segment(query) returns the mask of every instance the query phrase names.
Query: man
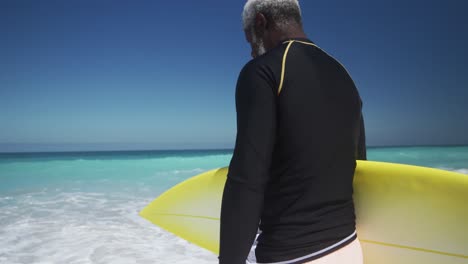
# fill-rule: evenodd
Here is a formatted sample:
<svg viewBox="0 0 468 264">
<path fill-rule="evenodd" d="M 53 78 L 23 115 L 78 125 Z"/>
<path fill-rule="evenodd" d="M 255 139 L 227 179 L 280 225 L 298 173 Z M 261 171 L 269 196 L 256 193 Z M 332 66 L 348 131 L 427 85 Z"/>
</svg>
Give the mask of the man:
<svg viewBox="0 0 468 264">
<path fill-rule="evenodd" d="M 234 153 L 230 166 L 222 201 L 219 263 L 245 263 L 259 228 L 261 232 L 256 241 L 250 261 L 261 263 L 338 263 L 340 258 L 346 258 L 346 263 L 362 263 L 362 254 L 356 234 L 352 183 L 357 159 L 365 159 L 365 149 L 360 97 L 354 83 L 343 66 L 311 42 L 304 33 L 298 0 L 249 0 L 244 7 L 243 20 L 247 40 L 251 45 L 253 59 L 241 70 L 236 89 L 237 135 Z"/>
</svg>

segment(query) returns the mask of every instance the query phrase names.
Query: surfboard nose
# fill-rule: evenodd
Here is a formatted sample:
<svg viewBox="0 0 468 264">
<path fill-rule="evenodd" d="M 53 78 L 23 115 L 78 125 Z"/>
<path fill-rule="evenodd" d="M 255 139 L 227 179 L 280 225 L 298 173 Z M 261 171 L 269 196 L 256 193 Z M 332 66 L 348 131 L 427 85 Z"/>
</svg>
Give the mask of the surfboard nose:
<svg viewBox="0 0 468 264">
<path fill-rule="evenodd" d="M 218 255 L 219 235 L 219 223 L 222 195 L 226 179 L 228 168 L 221 168 L 206 172 L 185 181 L 175 186 L 158 197 L 140 212 L 141 216 L 158 226 L 201 247 L 209 250 Z"/>
</svg>

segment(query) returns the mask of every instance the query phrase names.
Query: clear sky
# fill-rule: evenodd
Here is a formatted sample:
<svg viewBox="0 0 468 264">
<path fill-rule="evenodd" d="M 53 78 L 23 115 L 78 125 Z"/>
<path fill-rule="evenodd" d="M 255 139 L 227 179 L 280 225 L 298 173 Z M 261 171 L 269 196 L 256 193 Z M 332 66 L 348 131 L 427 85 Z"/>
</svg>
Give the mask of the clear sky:
<svg viewBox="0 0 468 264">
<path fill-rule="evenodd" d="M 94 150 L 115 149 L 154 149 L 233 148 L 236 134 L 234 94 L 238 72 L 250 58 L 250 49 L 244 38 L 240 16 L 245 1 L 193 0 L 166 1 L 76 0 L 1 0 L 0 6 L 0 151 Z M 364 104 L 368 145 L 413 145 L 468 144 L 468 15 L 468 2 L 464 0 L 433 1 L 429 0 L 396 1 L 303 0 L 302 5 L 305 30 L 309 38 L 343 63 L 351 74 L 360 91 Z"/>
</svg>

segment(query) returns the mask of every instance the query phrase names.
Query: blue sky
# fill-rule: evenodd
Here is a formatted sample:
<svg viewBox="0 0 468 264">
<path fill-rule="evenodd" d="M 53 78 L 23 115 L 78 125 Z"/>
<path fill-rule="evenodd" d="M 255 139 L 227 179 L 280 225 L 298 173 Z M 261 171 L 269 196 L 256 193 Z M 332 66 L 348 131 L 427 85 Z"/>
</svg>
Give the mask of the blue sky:
<svg viewBox="0 0 468 264">
<path fill-rule="evenodd" d="M 239 71 L 250 58 L 250 49 L 243 35 L 240 16 L 244 1 L 140 1 L 100 0 L 61 1 L 5 0 L 0 3 L 0 151 L 36 151 L 59 150 L 224 148 L 233 148 L 236 133 L 234 95 L 235 85 Z M 309 38 L 342 62 L 351 74 L 363 98 L 368 145 L 421 145 L 468 144 L 468 18 L 465 13 L 468 2 L 461 0 L 439 1 L 365 1 L 324 0 L 320 1 L 301 1 L 305 28 Z"/>
</svg>

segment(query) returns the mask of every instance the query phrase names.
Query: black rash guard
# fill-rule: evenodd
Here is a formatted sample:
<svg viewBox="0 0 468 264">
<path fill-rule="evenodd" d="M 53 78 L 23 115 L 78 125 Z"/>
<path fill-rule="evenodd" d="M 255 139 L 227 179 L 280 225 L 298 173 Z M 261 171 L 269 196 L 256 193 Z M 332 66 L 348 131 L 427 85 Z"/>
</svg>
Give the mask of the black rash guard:
<svg viewBox="0 0 468 264">
<path fill-rule="evenodd" d="M 307 39 L 289 39 L 267 53 L 249 62 L 240 73 L 236 89 L 237 135 L 234 153 L 231 162 L 222 200 L 219 261 L 223 264 L 244 264 L 257 234 L 257 228 L 261 230 L 255 252 L 257 263 L 283 262 L 288 263 L 300 263 L 318 258 L 350 243 L 356 238 L 352 183 L 357 159 L 365 159 L 366 155 L 360 96 L 350 76 L 342 65 Z"/>
</svg>

